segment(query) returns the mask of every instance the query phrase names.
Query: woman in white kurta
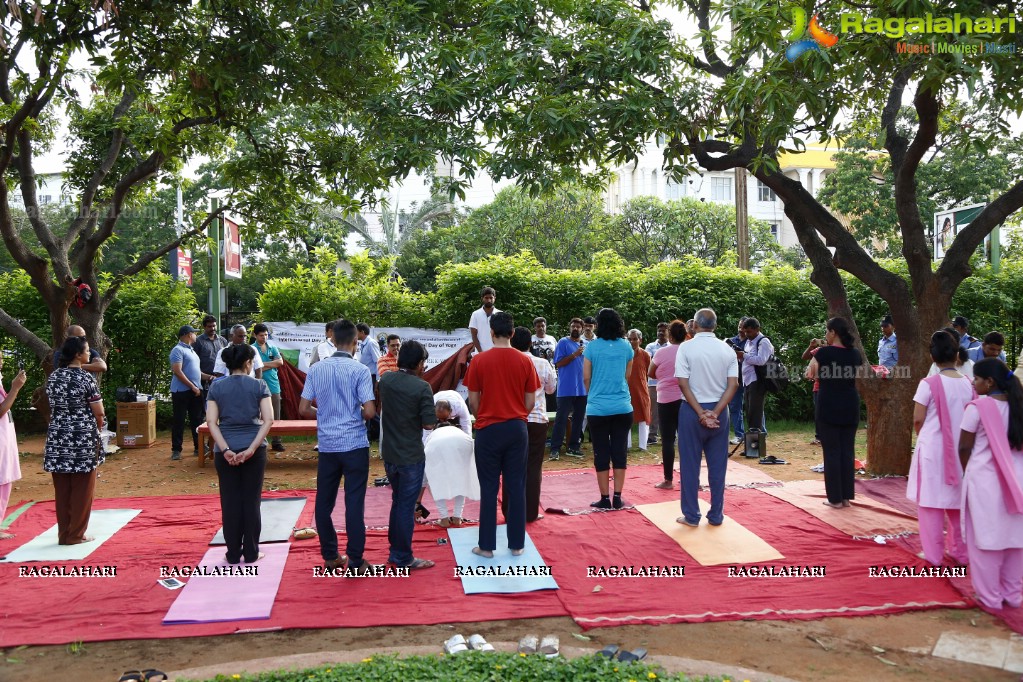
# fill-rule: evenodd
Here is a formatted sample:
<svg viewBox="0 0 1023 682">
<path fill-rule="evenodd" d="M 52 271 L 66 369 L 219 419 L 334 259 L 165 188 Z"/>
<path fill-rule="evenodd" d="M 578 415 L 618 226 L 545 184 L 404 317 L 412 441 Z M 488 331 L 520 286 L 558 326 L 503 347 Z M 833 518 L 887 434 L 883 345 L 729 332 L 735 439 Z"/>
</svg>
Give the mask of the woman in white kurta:
<svg viewBox="0 0 1023 682">
<path fill-rule="evenodd" d="M 459 428 L 449 425 L 441 425 L 428 436 L 425 447 L 426 462 L 425 467 L 426 477 L 432 495 L 438 507 L 440 517 L 439 523 L 442 527 L 461 526 L 465 498 L 476 500 L 480 499 L 480 491 L 474 455 L 474 440 Z M 448 500 L 453 501 L 453 513 L 448 515 Z"/>
<path fill-rule="evenodd" d="M 962 420 L 959 450 L 965 469 L 962 496 L 962 525 L 970 563 L 969 574 L 978 599 L 985 606 L 992 609 L 1019 608 L 1023 599 L 1023 460 L 1023 388 L 1005 364 L 995 358 L 987 358 L 975 363 L 975 388 L 981 397 L 967 406 Z"/>
<path fill-rule="evenodd" d="M 21 473 L 15 428 L 10 410 L 26 380 L 26 373 L 21 369 L 12 381 L 10 393 L 5 392 L 2 385 L 2 375 L 0 375 L 0 521 L 5 518 L 10 495 L 14 482 L 22 478 Z M 14 534 L 4 531 L 0 531 L 0 541 L 15 538 Z M 3 358 L 0 354 L 0 369 L 3 369 Z"/>
<path fill-rule="evenodd" d="M 976 397 L 971 380 L 955 368 L 959 342 L 944 330 L 932 334 L 930 345 L 931 356 L 939 370 L 937 374 L 921 381 L 915 394 L 914 426 L 918 435 L 909 475 L 906 496 L 918 505 L 918 520 L 924 559 L 933 565 L 941 565 L 945 552 L 946 516 L 948 520 L 948 553 L 957 563 L 966 564 L 967 556 L 960 530 L 960 516 L 962 469 L 957 455 L 961 420 L 966 404 Z"/>
</svg>

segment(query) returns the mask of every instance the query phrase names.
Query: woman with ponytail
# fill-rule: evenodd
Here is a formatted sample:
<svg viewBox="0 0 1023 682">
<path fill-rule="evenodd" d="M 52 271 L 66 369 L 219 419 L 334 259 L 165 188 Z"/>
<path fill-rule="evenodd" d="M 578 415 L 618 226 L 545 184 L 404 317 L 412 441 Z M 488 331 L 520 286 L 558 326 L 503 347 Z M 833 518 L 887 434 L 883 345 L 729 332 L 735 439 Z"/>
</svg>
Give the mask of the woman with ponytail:
<svg viewBox="0 0 1023 682">
<path fill-rule="evenodd" d="M 818 350 L 807 369 L 806 378 L 819 380 L 820 385 L 816 410 L 816 424 L 823 451 L 825 487 L 828 500 L 823 504 L 836 508 L 849 507 L 854 496 L 855 460 L 855 435 L 860 415 L 860 400 L 855 383 L 857 369 L 863 362 L 862 354 L 854 348 L 855 340 L 846 319 L 835 317 L 828 321 L 826 327 L 825 345 Z"/>
<path fill-rule="evenodd" d="M 1016 608 L 1021 607 L 1023 588 L 1023 387 L 1006 365 L 996 358 L 984 358 L 974 365 L 974 386 L 980 397 L 968 404 L 962 420 L 958 453 L 965 470 L 962 491 L 962 524 L 970 565 L 970 577 L 979 602 L 989 609 Z"/>
<path fill-rule="evenodd" d="M 966 547 L 962 540 L 960 518 L 962 468 L 957 456 L 960 427 L 966 405 L 976 397 L 972 381 L 957 370 L 959 340 L 946 330 L 940 330 L 931 335 L 930 353 L 937 369 L 937 373 L 920 381 L 914 400 L 914 427 L 917 434 L 917 441 L 909 474 L 906 496 L 917 504 L 919 529 L 923 551 L 923 558 L 933 565 L 941 565 L 945 552 L 945 518 L 948 518 L 948 553 L 960 564 L 967 563 Z"/>
</svg>

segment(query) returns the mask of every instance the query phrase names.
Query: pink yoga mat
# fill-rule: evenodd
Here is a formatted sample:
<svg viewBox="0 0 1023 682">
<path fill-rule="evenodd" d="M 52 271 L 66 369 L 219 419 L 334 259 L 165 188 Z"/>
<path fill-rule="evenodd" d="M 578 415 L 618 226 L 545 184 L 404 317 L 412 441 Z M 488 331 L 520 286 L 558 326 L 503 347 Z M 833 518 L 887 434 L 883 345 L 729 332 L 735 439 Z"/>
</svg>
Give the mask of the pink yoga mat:
<svg viewBox="0 0 1023 682">
<path fill-rule="evenodd" d="M 260 549 L 266 556 L 253 564 L 239 564 L 230 568 L 252 568 L 257 575 L 194 575 L 181 579 L 188 580 L 163 619 L 163 624 L 198 623 L 269 619 L 283 574 L 290 546 L 289 542 L 261 545 Z M 223 547 L 211 547 L 199 563 L 200 568 L 227 567 Z"/>
<path fill-rule="evenodd" d="M 364 522 L 367 528 L 372 530 L 388 528 L 389 523 L 392 489 L 388 486 L 367 488 L 365 500 Z M 343 531 L 346 527 L 345 516 L 344 489 L 338 491 L 338 497 L 331 517 L 336 528 Z M 473 500 L 466 500 L 462 514 L 465 519 L 479 520 L 479 501 Z M 438 518 L 438 514 L 436 504 L 427 489 L 422 503 L 431 512 L 427 520 L 432 522 Z M 453 513 L 452 505 L 449 501 L 448 514 Z"/>
</svg>

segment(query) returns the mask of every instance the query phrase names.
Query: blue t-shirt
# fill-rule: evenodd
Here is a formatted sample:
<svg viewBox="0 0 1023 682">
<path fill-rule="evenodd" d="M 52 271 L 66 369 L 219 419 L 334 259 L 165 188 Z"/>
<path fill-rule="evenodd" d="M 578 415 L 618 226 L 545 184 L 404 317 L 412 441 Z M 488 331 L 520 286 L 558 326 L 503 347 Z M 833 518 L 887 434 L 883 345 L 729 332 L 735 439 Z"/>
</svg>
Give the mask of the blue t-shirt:
<svg viewBox="0 0 1023 682">
<path fill-rule="evenodd" d="M 563 397 L 586 396 L 587 392 L 583 380 L 583 357 L 581 355 L 566 365 L 558 368 L 558 378 L 557 397 Z M 553 360 L 555 364 L 575 353 L 579 347 L 579 341 L 564 336 L 556 346 Z"/>
<path fill-rule="evenodd" d="M 171 351 L 169 355 L 169 361 L 172 366 L 177 363 L 181 363 L 182 373 L 197 387 L 201 387 L 201 375 L 199 358 L 190 345 L 179 342 Z M 170 387 L 171 392 L 191 391 L 192 389 L 179 379 L 172 371 Z"/>
<path fill-rule="evenodd" d="M 586 412 L 588 416 L 608 416 L 628 413 L 632 413 L 632 404 L 625 371 L 627 365 L 635 356 L 631 345 L 626 339 L 622 338 L 611 341 L 597 338 L 587 344 L 583 356 L 592 364 L 590 385 Z"/>
<path fill-rule="evenodd" d="M 264 364 L 264 368 L 262 374 L 262 378 L 266 383 L 271 395 L 276 395 L 281 393 L 277 368 L 266 368 L 265 364 L 281 357 L 280 351 L 273 343 L 268 340 L 266 344 L 267 348 L 266 354 L 261 350 L 258 343 L 251 344 Z"/>
</svg>

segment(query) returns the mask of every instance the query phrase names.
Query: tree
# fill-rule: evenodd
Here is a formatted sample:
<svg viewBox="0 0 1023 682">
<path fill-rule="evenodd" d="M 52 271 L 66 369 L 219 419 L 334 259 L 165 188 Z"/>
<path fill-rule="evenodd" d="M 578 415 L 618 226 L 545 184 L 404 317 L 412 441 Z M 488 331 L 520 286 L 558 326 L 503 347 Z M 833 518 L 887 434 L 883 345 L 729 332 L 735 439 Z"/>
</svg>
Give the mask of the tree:
<svg viewBox="0 0 1023 682">
<path fill-rule="evenodd" d="M 381 205 L 379 235 L 364 215 L 358 214 L 353 217 L 333 214 L 330 217 L 349 231 L 358 234 L 372 257 L 396 259 L 411 238 L 435 225 L 441 226 L 448 225 L 457 217 L 457 209 L 446 197 L 434 196 L 420 205 L 413 201 L 406 210 L 396 205 L 392 209 L 386 201 Z"/>
<path fill-rule="evenodd" d="M 624 204 L 621 215 L 611 217 L 606 232 L 613 249 L 626 260 L 649 266 L 667 260 L 680 260 L 686 256 L 694 256 L 710 265 L 720 265 L 727 261 L 734 262 L 737 245 L 735 210 L 733 206 L 715 203 L 708 203 L 688 198 L 665 202 L 655 197 L 638 197 Z M 781 253 L 777 241 L 771 234 L 769 224 L 753 218 L 749 223 L 752 259 L 751 264 L 756 268 Z"/>
</svg>

